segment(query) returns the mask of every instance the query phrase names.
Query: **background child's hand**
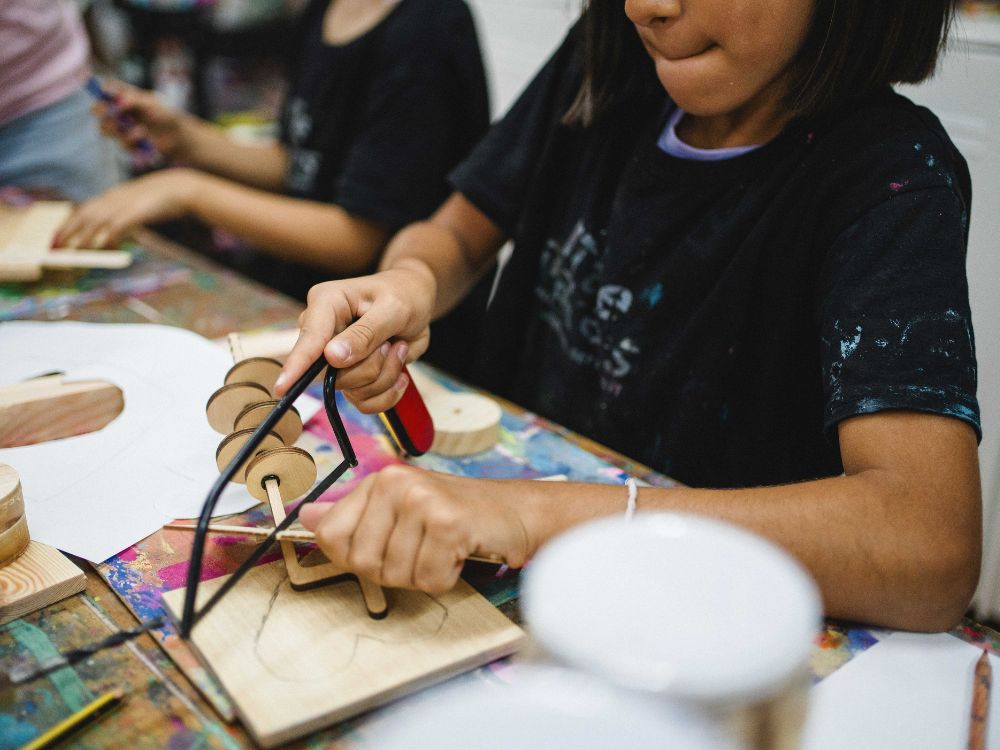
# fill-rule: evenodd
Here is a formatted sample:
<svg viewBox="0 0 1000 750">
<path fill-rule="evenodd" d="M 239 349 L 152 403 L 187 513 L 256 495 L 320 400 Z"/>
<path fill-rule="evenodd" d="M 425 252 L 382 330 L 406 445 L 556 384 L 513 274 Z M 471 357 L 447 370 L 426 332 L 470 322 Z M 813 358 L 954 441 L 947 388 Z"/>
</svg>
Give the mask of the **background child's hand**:
<svg viewBox="0 0 1000 750">
<path fill-rule="evenodd" d="M 528 534 L 524 522 L 510 500 L 515 495 L 508 483 L 440 474 L 397 464 L 365 478 L 356 489 L 334 504 L 307 505 L 299 515 L 304 526 L 315 531 L 317 543 L 332 562 L 384 586 L 415 589 L 441 594 L 455 585 L 465 560 L 472 554 L 499 554 L 511 567 L 522 567 L 530 555 Z"/>
<path fill-rule="evenodd" d="M 198 173 L 187 169 L 167 169 L 122 184 L 91 200 L 80 205 L 57 232 L 54 247 L 77 248 L 113 248 L 132 230 L 141 225 L 177 218 L 188 212 L 197 186 Z"/>
<path fill-rule="evenodd" d="M 156 94 L 116 81 L 105 81 L 102 85 L 108 93 L 116 97 L 116 104 L 99 101 L 93 105 L 92 110 L 99 119 L 101 129 L 104 134 L 117 140 L 127 148 L 135 148 L 144 138 L 149 140 L 164 157 L 173 158 L 183 155 L 186 148 L 184 126 L 187 115 L 164 104 Z"/>
<path fill-rule="evenodd" d="M 367 413 L 383 412 L 397 403 L 407 385 L 406 377 L 401 374 L 402 365 L 418 358 L 427 348 L 429 341 L 429 327 L 436 287 L 433 276 L 425 269 L 407 267 L 388 270 L 369 276 L 323 283 L 313 287 L 309 292 L 307 308 L 300 317 L 300 335 L 276 384 L 276 393 L 282 396 L 322 353 L 332 365 L 339 368 L 338 385 L 358 408 Z"/>
</svg>

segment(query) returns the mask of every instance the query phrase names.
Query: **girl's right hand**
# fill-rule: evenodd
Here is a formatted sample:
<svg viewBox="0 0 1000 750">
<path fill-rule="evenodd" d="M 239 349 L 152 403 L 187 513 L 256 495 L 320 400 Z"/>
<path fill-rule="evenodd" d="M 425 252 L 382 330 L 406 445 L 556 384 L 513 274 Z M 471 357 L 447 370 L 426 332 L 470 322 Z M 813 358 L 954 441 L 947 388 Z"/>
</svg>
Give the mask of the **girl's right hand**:
<svg viewBox="0 0 1000 750">
<path fill-rule="evenodd" d="M 330 364 L 339 369 L 337 386 L 358 409 L 366 413 L 384 412 L 399 401 L 409 381 L 401 372 L 403 364 L 414 361 L 426 351 L 429 341 L 429 327 L 436 294 L 436 280 L 424 263 L 412 262 L 370 276 L 327 282 L 311 287 L 307 299 L 307 308 L 299 318 L 300 334 L 275 385 L 276 395 L 282 396 L 322 353 Z"/>
<path fill-rule="evenodd" d="M 92 110 L 99 119 L 101 130 L 104 134 L 117 140 L 126 148 L 133 149 L 145 138 L 165 157 L 172 158 L 184 155 L 185 145 L 184 125 L 187 115 L 164 104 L 155 93 L 137 88 L 118 81 L 105 81 L 101 85 L 117 99 L 115 105 L 100 100 L 93 105 Z"/>
</svg>

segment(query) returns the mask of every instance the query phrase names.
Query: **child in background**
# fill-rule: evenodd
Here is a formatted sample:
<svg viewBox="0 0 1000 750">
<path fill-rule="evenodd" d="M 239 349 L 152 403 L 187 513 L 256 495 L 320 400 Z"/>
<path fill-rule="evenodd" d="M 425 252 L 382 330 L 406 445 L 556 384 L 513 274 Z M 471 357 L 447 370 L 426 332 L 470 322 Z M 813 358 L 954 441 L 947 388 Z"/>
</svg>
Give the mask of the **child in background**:
<svg viewBox="0 0 1000 750">
<path fill-rule="evenodd" d="M 111 247 L 138 225 L 191 216 L 232 233 L 270 256 L 256 258 L 250 273 L 303 300 L 310 285 L 327 278 L 372 271 L 385 242 L 395 229 L 428 215 L 447 194 L 446 174 L 480 137 L 490 123 L 485 76 L 471 13 L 461 0 L 312 0 L 304 11 L 292 57 L 290 85 L 282 114 L 279 143 L 253 145 L 236 142 L 208 123 L 165 106 L 153 94 L 121 85 L 114 86 L 120 109 L 136 120 L 137 125 L 123 135 L 112 111 L 101 105 L 105 131 L 131 145 L 146 137 L 168 158 L 191 166 L 152 173 L 122 185 L 79 207 L 59 232 L 60 243 L 70 247 Z"/>
<path fill-rule="evenodd" d="M 966 610 L 979 574 L 981 512 L 977 457 L 976 366 L 964 268 L 971 187 L 965 163 L 933 114 L 891 91 L 891 83 L 921 81 L 932 73 L 953 10 L 950 0 L 626 0 L 591 0 L 584 17 L 510 111 L 451 177 L 456 191 L 430 220 L 408 227 L 390 242 L 377 275 L 319 285 L 311 291 L 300 337 L 277 388 L 284 391 L 321 352 L 340 372 L 339 387 L 364 411 L 381 411 L 396 402 L 406 384 L 399 360 L 416 358 L 427 344 L 429 322 L 459 301 L 508 236 L 515 240 L 514 254 L 503 272 L 481 341 L 480 375 L 494 391 L 684 481 L 689 488 L 638 490 L 638 510 L 683 510 L 719 517 L 753 529 L 790 549 L 818 580 L 828 615 L 904 629 L 935 630 L 952 627 Z M 547 539 L 587 519 L 623 512 L 627 492 L 613 486 L 468 479 L 391 466 L 333 505 L 307 507 L 301 516 L 331 560 L 383 584 L 441 591 L 452 586 L 469 554 L 498 554 L 521 566 Z"/>
<path fill-rule="evenodd" d="M 91 99 L 82 88 L 89 75 L 89 45 L 76 0 L 4 0 L 0 5 L 0 186 L 43 189 L 72 200 L 85 200 L 102 192 L 114 183 L 115 170 L 103 147 L 97 125 L 89 113 Z"/>
</svg>

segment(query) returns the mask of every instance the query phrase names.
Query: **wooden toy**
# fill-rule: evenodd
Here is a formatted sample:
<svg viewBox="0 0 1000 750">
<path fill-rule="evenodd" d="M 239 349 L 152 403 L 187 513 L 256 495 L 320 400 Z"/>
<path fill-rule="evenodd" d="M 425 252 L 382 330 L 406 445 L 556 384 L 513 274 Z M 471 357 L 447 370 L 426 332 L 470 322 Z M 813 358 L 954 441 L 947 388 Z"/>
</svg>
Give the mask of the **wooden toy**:
<svg viewBox="0 0 1000 750">
<path fill-rule="evenodd" d="M 285 515 L 284 503 L 308 491 L 302 502 L 309 502 L 358 461 L 336 410 L 332 392 L 335 372 L 329 369 L 324 383 L 324 399 L 344 457 L 341 465 L 316 485 L 316 467 L 309 454 L 289 444 L 285 438 L 297 439 L 300 429 L 281 435 L 279 415 L 327 365 L 320 358 L 277 405 L 247 404 L 234 418 L 233 413 L 246 397 L 267 391 L 275 368 L 259 362 L 233 367 L 226 384 L 210 401 L 213 423 L 230 431 L 216 453 L 222 474 L 210 493 L 197 527 L 187 587 L 164 594 L 164 602 L 180 633 L 231 698 L 241 719 L 258 743 L 269 748 L 518 650 L 525 634 L 464 581 L 442 596 L 407 590 L 386 590 L 335 568 L 331 562 L 309 567 L 297 559 L 294 542 L 313 540 L 306 530 L 285 530 L 294 519 Z M 205 533 L 229 530 L 207 522 L 225 480 L 244 481 L 252 495 L 270 506 L 276 527 L 246 531 L 267 538 L 232 575 L 198 584 Z M 272 538 L 279 540 L 284 560 L 256 566 Z M 316 587 L 345 580 L 357 581 L 359 586 Z"/>
<path fill-rule="evenodd" d="M 92 268 L 119 269 L 130 265 L 133 256 L 127 251 L 117 251 L 64 249 L 60 250 L 53 249 L 53 241 L 56 231 L 71 213 L 73 204 L 56 201 L 41 201 L 24 208 L 0 206 L 0 281 L 35 281 L 41 278 L 45 269 L 88 269 Z"/>
<path fill-rule="evenodd" d="M 121 390 L 108 382 L 100 381 L 65 382 L 63 375 L 50 375 L 29 380 L 0 388 L 0 449 L 33 444 L 53 439 L 92 432 L 104 427 L 122 411 L 124 402 Z"/>
<path fill-rule="evenodd" d="M 19 477 L 12 467 L 0 463 L 0 625 L 23 616 L 55 602 L 84 590 L 86 583 L 85 574 L 55 548 L 30 539 Z"/>
</svg>

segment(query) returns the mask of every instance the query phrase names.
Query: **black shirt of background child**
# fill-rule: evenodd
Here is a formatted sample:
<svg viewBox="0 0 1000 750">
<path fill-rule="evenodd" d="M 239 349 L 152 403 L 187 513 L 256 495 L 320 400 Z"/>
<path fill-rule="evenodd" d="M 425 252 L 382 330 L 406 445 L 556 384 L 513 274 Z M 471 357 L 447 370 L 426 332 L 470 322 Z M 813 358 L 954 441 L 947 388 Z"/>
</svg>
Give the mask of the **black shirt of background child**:
<svg viewBox="0 0 1000 750">
<path fill-rule="evenodd" d="M 673 105 L 664 94 L 638 96 L 587 128 L 559 123 L 581 80 L 579 54 L 572 34 L 507 115 L 452 175 L 453 185 L 515 239 L 515 251 L 500 280 L 482 338 L 478 382 L 539 413 L 694 486 L 741 487 L 794 481 L 842 473 L 836 426 L 843 419 L 893 408 L 922 411 L 963 419 L 979 433 L 975 359 L 965 269 L 970 183 L 965 164 L 933 114 L 886 89 L 832 116 L 791 124 L 781 136 L 753 152 L 718 163 L 678 159 L 660 151 L 655 142 Z"/>
<path fill-rule="evenodd" d="M 353 215 L 380 223 L 391 231 L 428 216 L 450 192 L 446 176 L 489 128 L 488 92 L 473 19 L 463 0 L 403 0 L 370 30 L 344 45 L 330 45 L 323 41 L 323 19 L 331 0 L 311 0 L 300 17 L 289 62 L 289 86 L 281 115 L 279 137 L 289 156 L 285 192 L 295 197 L 337 205 Z M 253 251 L 241 251 L 224 260 L 245 274 L 302 301 L 312 285 L 335 278 L 330 270 Z"/>
</svg>

